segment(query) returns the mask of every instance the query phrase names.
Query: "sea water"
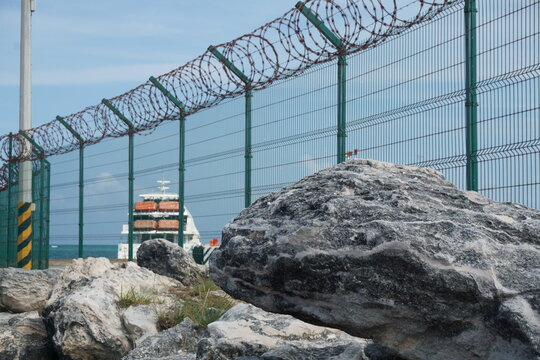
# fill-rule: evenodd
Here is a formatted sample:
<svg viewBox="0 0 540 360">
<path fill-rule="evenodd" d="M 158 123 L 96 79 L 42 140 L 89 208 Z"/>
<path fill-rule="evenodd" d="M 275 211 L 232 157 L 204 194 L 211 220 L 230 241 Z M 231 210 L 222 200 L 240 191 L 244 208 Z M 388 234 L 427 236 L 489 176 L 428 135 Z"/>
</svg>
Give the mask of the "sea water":
<svg viewBox="0 0 540 360">
<path fill-rule="evenodd" d="M 83 248 L 83 253 L 84 257 L 96 257 L 117 258 L 118 250 L 117 245 L 85 245 Z M 49 255 L 50 259 L 72 259 L 78 257 L 78 245 L 51 245 L 49 251 Z"/>
</svg>

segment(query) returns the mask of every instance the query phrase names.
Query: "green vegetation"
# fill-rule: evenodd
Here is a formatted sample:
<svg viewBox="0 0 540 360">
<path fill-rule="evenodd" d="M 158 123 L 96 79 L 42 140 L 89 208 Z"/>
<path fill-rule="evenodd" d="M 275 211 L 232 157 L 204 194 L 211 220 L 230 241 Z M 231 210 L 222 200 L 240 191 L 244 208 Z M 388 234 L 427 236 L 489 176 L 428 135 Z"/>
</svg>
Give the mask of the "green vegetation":
<svg viewBox="0 0 540 360">
<path fill-rule="evenodd" d="M 184 291 L 177 291 L 178 300 L 174 308 L 170 310 L 158 313 L 158 326 L 160 331 L 172 327 L 181 322 L 186 318 L 190 318 L 195 323 L 205 328 L 211 322 L 215 321 L 233 306 L 233 300 L 226 296 L 220 296 L 210 293 L 213 291 L 220 290 L 210 279 L 206 278 L 201 280 L 191 288 Z"/>
<path fill-rule="evenodd" d="M 164 302 L 158 298 L 158 292 L 154 289 L 144 289 L 146 288 L 136 289 L 135 287 L 131 287 L 125 294 L 122 291 L 120 297 L 117 302 L 120 307 L 125 308 L 132 306 L 142 305 L 157 304 Z"/>
</svg>

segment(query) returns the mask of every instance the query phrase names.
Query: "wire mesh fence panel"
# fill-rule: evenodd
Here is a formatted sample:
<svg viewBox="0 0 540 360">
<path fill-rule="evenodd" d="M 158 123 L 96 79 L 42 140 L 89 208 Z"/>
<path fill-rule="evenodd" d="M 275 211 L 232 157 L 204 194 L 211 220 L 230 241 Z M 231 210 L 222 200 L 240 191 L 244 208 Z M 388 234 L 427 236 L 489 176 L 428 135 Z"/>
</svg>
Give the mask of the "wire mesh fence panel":
<svg viewBox="0 0 540 360">
<path fill-rule="evenodd" d="M 531 0 L 511 2 L 500 0 L 480 1 L 478 11 L 478 112 L 478 135 L 479 147 L 478 151 L 480 191 L 488 197 L 498 201 L 512 201 L 540 210 L 540 20 L 540 2 Z"/>
<path fill-rule="evenodd" d="M 336 151 L 336 63 L 332 62 L 314 67 L 299 77 L 278 82 L 267 89 L 255 92 L 253 99 L 254 106 L 252 131 L 253 135 L 253 200 L 261 196 L 295 182 L 312 173 L 335 163 Z"/>
<path fill-rule="evenodd" d="M 48 248 L 49 212 L 48 204 L 49 190 L 48 184 L 50 168 L 46 161 L 42 160 L 33 162 L 32 181 L 33 188 L 32 195 L 32 218 L 31 237 L 32 241 L 31 248 L 32 269 L 43 269 L 48 268 L 48 256 L 47 252 Z M 0 267 L 16 267 L 18 256 L 18 204 L 19 188 L 17 184 L 17 171 L 18 165 L 15 163 L 10 166 L 11 173 L 9 186 L 0 192 Z"/>
<path fill-rule="evenodd" d="M 204 110 L 188 118 L 186 125 L 186 194 L 185 198 L 186 206 L 192 214 L 201 235 L 201 240 L 205 242 L 216 237 L 221 239 L 221 230 L 225 224 L 244 208 L 244 191 L 245 179 L 244 156 L 245 100 L 242 96 L 238 98 L 224 102 L 212 108 Z"/>
<path fill-rule="evenodd" d="M 392 38 L 378 46 L 355 55 L 349 58 L 348 99 L 348 147 L 353 156 L 356 151 L 358 157 L 411 165 L 428 166 L 440 170 L 459 187 L 464 188 L 465 149 L 464 90 L 463 4 L 459 3 L 447 9 L 429 22 L 411 29 L 400 35 Z"/>
</svg>

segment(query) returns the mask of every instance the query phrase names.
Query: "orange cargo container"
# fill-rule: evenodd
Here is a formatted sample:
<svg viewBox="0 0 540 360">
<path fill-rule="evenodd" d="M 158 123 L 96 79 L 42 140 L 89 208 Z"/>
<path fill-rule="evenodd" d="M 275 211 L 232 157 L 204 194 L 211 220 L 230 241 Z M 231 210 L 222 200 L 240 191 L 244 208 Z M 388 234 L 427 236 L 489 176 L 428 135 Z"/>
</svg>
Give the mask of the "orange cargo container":
<svg viewBox="0 0 540 360">
<path fill-rule="evenodd" d="M 179 221 L 177 220 L 159 220 L 158 227 L 159 229 L 166 230 L 166 229 L 171 230 L 177 230 L 179 227 Z"/>
<path fill-rule="evenodd" d="M 157 221 L 153 220 L 135 220 L 134 223 L 134 229 L 152 229 L 152 230 L 156 229 L 158 225 Z"/>
<path fill-rule="evenodd" d="M 162 211 L 168 211 L 175 212 L 179 211 L 179 206 L 178 202 L 174 201 L 161 201 L 159 204 L 159 210 Z"/>
<path fill-rule="evenodd" d="M 135 205 L 135 211 L 156 211 L 158 208 L 158 206 L 156 202 L 152 201 L 143 201 L 141 202 L 136 202 Z"/>
</svg>

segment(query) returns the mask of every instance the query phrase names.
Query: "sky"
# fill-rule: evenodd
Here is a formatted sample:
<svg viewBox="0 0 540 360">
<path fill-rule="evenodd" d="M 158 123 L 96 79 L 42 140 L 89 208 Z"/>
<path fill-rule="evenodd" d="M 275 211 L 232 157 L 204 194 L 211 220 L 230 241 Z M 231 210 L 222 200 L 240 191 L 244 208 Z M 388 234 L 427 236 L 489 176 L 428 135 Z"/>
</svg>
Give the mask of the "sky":
<svg viewBox="0 0 540 360">
<path fill-rule="evenodd" d="M 155 0 L 151 1 L 135 0 L 94 0 L 90 1 L 46 0 L 37 0 L 37 10 L 33 15 L 32 23 L 33 45 L 33 125 L 37 126 L 52 120 L 57 115 L 67 115 L 99 102 L 104 97 L 112 97 L 128 90 L 147 80 L 150 75 L 159 75 L 177 67 L 198 56 L 211 44 L 222 43 L 249 32 L 260 25 L 281 15 L 295 5 L 293 0 L 230 0 L 226 1 L 210 0 Z M 0 133 L 17 132 L 18 126 L 20 15 L 20 0 L 0 0 L 0 107 L 2 114 L 0 121 Z"/>
</svg>

